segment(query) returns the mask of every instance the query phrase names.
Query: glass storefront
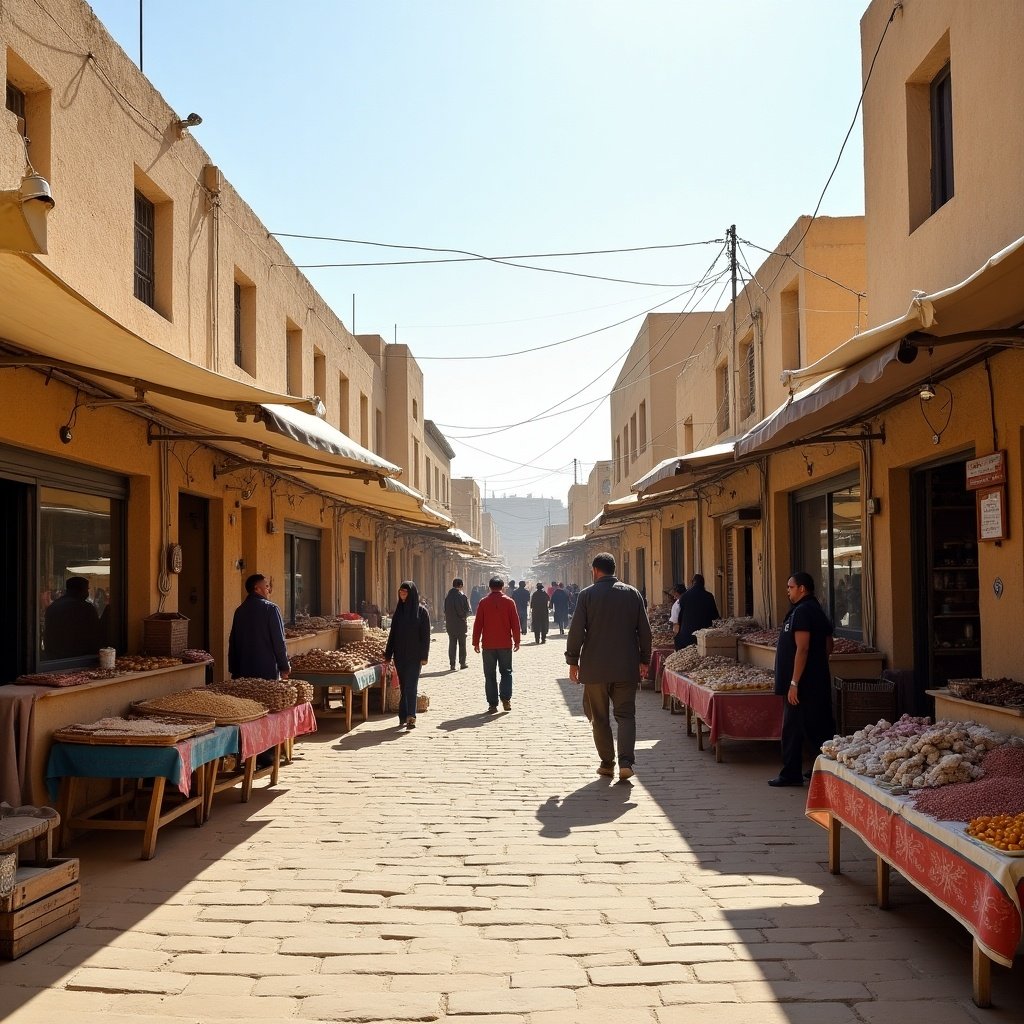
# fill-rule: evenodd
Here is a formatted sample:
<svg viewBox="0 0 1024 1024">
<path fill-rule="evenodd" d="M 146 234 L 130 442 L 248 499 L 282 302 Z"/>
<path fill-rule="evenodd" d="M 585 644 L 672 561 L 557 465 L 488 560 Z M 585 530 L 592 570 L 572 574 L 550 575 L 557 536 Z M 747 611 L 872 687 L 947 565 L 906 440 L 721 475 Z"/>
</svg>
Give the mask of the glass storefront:
<svg viewBox="0 0 1024 1024">
<path fill-rule="evenodd" d="M 802 492 L 794 497 L 795 550 L 797 557 L 794 569 L 806 571 L 815 578 L 816 595 L 833 622 L 837 634 L 862 639 L 862 583 L 863 579 L 861 497 L 859 480 L 844 478 L 817 492 Z"/>
<path fill-rule="evenodd" d="M 292 623 L 298 618 L 320 614 L 320 531 L 295 524 L 286 524 L 285 539 L 285 582 L 284 615 L 286 621 Z"/>
</svg>

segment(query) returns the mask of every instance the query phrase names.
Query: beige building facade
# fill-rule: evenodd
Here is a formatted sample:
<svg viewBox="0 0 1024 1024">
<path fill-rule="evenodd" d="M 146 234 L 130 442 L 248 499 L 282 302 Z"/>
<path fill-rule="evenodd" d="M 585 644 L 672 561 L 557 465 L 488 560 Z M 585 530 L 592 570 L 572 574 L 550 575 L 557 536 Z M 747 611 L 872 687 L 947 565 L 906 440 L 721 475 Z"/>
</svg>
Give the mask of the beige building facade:
<svg viewBox="0 0 1024 1024">
<path fill-rule="evenodd" d="M 140 650 L 145 617 L 159 610 L 188 615 L 190 645 L 211 651 L 223 676 L 227 631 L 247 575 L 260 570 L 273 579 L 274 598 L 289 618 L 392 605 L 399 580 L 414 573 L 439 580 L 469 544 L 451 532 L 448 514 L 426 497 L 426 460 L 451 479 L 441 441 L 424 435 L 422 374 L 407 348 L 351 335 L 191 135 L 190 124 L 168 105 L 79 0 L 55 0 L 44 7 L 15 0 L 0 9 L 0 65 L 8 88 L 0 119 L 0 498 L 10 528 L 5 543 L 14 560 L 4 600 L 5 642 L 0 679 L 94 657 L 93 640 L 70 651 L 47 628 L 47 611 L 71 576 L 85 577 L 104 639 L 121 650 Z M 41 198 L 10 200 L 43 177 L 53 198 L 43 233 L 27 239 L 21 222 L 38 227 Z"/>
</svg>

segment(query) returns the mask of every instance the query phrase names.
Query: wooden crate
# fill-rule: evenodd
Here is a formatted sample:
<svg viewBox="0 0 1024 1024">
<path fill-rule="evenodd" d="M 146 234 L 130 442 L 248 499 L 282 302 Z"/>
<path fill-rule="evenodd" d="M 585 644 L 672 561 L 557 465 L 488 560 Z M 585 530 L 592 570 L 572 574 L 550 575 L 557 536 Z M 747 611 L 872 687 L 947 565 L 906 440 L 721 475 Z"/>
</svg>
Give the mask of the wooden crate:
<svg viewBox="0 0 1024 1024">
<path fill-rule="evenodd" d="M 78 924 L 80 917 L 81 887 L 77 881 L 16 910 L 0 914 L 0 958 L 13 960 Z"/>
<path fill-rule="evenodd" d="M 56 858 L 49 861 L 44 865 L 23 865 L 18 868 L 15 878 L 13 889 L 8 893 L 0 894 L 0 913 L 7 913 L 18 910 L 79 880 L 79 858 Z"/>
<path fill-rule="evenodd" d="M 365 623 L 361 620 L 341 620 L 339 623 L 339 642 L 340 646 L 344 646 L 348 644 L 357 643 L 363 640 L 365 635 Z"/>
</svg>

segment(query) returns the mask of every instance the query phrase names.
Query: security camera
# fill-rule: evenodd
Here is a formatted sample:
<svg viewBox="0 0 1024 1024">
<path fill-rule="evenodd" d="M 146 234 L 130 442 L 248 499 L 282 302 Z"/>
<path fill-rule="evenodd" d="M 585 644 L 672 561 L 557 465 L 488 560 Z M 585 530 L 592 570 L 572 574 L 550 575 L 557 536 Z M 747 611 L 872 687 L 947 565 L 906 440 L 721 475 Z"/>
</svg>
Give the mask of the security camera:
<svg viewBox="0 0 1024 1024">
<path fill-rule="evenodd" d="M 927 402 L 935 398 L 936 394 L 934 387 L 930 381 L 922 385 L 919 391 L 919 396 L 920 400 Z"/>
<path fill-rule="evenodd" d="M 73 436 L 71 428 L 69 425 L 64 425 L 59 428 L 59 438 L 62 443 L 66 445 L 71 443 Z"/>
<path fill-rule="evenodd" d="M 184 120 L 186 125 L 190 127 L 194 127 L 200 125 L 203 120 L 201 116 L 194 112 L 190 112 Z"/>
</svg>

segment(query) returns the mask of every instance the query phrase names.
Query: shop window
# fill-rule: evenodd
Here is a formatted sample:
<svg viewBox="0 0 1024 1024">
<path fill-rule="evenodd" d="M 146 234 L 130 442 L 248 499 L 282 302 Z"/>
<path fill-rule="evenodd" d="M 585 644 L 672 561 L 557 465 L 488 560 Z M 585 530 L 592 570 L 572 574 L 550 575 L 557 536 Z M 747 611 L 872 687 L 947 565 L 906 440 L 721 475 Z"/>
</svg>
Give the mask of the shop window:
<svg viewBox="0 0 1024 1024">
<path fill-rule="evenodd" d="M 836 634 L 858 639 L 862 638 L 862 584 L 863 578 L 861 493 L 859 483 L 855 477 L 834 482 L 826 489 L 815 492 L 803 492 L 795 497 L 793 518 L 796 534 L 794 546 L 796 557 L 793 569 L 807 571 L 815 579 L 816 595 L 833 622 Z"/>
<path fill-rule="evenodd" d="M 950 66 L 948 62 L 930 84 L 930 99 L 932 158 L 932 208 L 933 212 L 946 203 L 954 195 L 952 97 Z"/>
<path fill-rule="evenodd" d="M 319 530 L 298 524 L 286 523 L 285 532 L 285 582 L 284 613 L 286 621 L 293 623 L 299 619 L 320 614 L 320 563 L 321 535 Z"/>
<path fill-rule="evenodd" d="M 12 50 L 7 49 L 7 71 L 5 95 L 5 106 L 17 120 L 17 130 L 24 141 L 25 153 L 33 169 L 47 179 L 51 179 L 51 91 L 48 84 Z"/>
<path fill-rule="evenodd" d="M 38 657 L 39 665 L 95 663 L 100 646 L 118 646 L 121 634 L 123 518 L 121 501 L 109 497 L 42 485 L 38 489 L 39 560 L 38 565 L 39 634 Z"/>
<path fill-rule="evenodd" d="M 137 166 L 134 171 L 134 219 L 133 226 L 134 248 L 134 297 L 170 321 L 172 314 L 173 252 L 173 204 L 169 197 Z"/>
<path fill-rule="evenodd" d="M 134 194 L 134 293 L 135 297 L 150 307 L 155 306 L 155 206 L 143 194 L 136 190 Z"/>
</svg>

